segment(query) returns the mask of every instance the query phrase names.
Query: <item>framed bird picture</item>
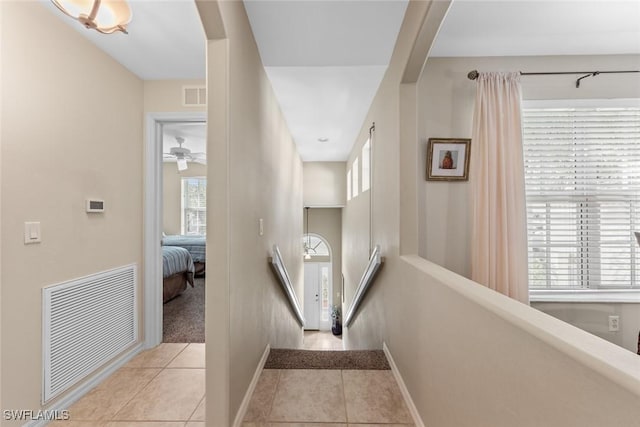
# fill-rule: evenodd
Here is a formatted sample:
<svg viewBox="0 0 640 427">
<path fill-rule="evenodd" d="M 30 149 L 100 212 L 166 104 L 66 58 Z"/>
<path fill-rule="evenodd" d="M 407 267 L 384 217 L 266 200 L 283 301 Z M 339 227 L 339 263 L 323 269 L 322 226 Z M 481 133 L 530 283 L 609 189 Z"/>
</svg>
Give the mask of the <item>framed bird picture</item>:
<svg viewBox="0 0 640 427">
<path fill-rule="evenodd" d="M 427 153 L 427 174 L 426 179 L 429 181 L 468 181 L 470 147 L 471 139 L 449 138 L 431 138 L 428 140 Z"/>
</svg>

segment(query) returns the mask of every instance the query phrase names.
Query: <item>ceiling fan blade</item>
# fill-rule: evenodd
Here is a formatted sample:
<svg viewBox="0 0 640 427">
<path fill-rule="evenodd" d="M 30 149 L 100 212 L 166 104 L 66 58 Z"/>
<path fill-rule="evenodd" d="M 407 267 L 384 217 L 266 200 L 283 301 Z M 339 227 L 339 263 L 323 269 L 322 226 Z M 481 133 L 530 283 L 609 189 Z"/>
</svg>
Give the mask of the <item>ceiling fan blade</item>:
<svg viewBox="0 0 640 427">
<path fill-rule="evenodd" d="M 197 163 L 205 165 L 207 164 L 206 158 L 196 158 L 192 160 L 196 163 Z"/>
</svg>

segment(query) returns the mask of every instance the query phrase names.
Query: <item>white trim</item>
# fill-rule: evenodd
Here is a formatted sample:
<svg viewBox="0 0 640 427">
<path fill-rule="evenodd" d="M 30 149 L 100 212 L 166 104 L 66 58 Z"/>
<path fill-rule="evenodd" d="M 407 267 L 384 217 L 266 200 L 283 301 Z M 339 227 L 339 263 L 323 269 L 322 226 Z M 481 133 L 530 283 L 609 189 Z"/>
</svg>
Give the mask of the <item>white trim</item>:
<svg viewBox="0 0 640 427">
<path fill-rule="evenodd" d="M 640 289 L 634 290 L 603 289 L 599 290 L 546 290 L 530 289 L 530 302 L 565 302 L 588 303 L 640 303 Z"/>
<path fill-rule="evenodd" d="M 139 342 L 123 353 L 108 364 L 97 373 L 91 377 L 81 385 L 53 404 L 42 409 L 48 411 L 57 411 L 68 410 L 69 407 L 87 394 L 92 389 L 98 385 L 142 351 L 143 343 Z M 23 425 L 23 427 L 38 427 L 47 425 L 50 421 L 46 420 L 33 420 Z M 70 414 L 72 418 L 74 414 Z"/>
<path fill-rule="evenodd" d="M 233 427 L 240 427 L 242 424 L 252 397 L 258 382 L 267 360 L 268 356 L 270 352 L 270 346 L 268 343 L 259 362 L 255 372 L 239 408 L 233 423 Z"/>
<path fill-rule="evenodd" d="M 396 381 L 397 382 L 406 404 L 413 419 L 416 427 L 425 427 L 423 422 L 415 405 L 404 382 L 402 377 L 395 363 L 388 347 L 384 341 L 383 343 L 383 350 L 386 356 L 390 366 L 393 374 Z"/>
<path fill-rule="evenodd" d="M 145 164 L 144 187 L 144 235 L 143 239 L 144 261 L 144 290 L 143 294 L 144 320 L 144 348 L 151 348 L 160 344 L 162 340 L 162 286 L 162 256 L 161 252 L 162 220 L 162 136 L 160 130 L 162 123 L 175 122 L 206 122 L 206 112 L 175 112 L 173 113 L 147 113 L 146 118 Z"/>
</svg>

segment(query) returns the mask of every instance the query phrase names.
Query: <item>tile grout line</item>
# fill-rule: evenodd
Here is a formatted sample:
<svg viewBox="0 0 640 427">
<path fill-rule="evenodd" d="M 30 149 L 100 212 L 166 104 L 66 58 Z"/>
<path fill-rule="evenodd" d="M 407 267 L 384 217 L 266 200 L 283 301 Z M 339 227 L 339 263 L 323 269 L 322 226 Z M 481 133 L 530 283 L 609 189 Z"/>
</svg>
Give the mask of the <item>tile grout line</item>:
<svg viewBox="0 0 640 427">
<path fill-rule="evenodd" d="M 162 371 L 161 367 L 158 372 L 150 378 L 148 382 L 147 382 L 135 393 L 128 399 L 106 420 L 94 420 L 97 421 L 104 421 L 105 426 L 109 422 L 118 421 L 114 419 L 120 411 L 124 408 L 134 399 L 158 376 L 159 376 Z M 119 368 L 122 369 L 159 369 L 157 368 Z"/>
<path fill-rule="evenodd" d="M 159 371 L 136 393 L 124 404 L 114 413 L 112 417 L 109 418 L 108 422 L 115 421 L 121 421 L 114 418 L 118 415 L 118 413 L 121 411 L 139 395 L 144 390 L 148 387 L 150 383 L 158 377 L 176 357 L 184 351 L 189 344 L 188 344 L 170 360 L 167 363 L 164 367 L 142 367 L 137 369 L 159 369 Z M 130 369 L 136 369 L 134 368 L 127 368 Z M 140 421 L 139 419 L 135 421 Z"/>
<path fill-rule="evenodd" d="M 278 377 L 276 382 L 276 386 L 270 403 L 268 412 L 266 415 L 266 422 L 269 423 L 271 422 L 271 413 L 273 409 L 273 405 L 275 401 L 275 398 L 278 391 L 278 387 L 279 387 L 282 374 L 282 370 L 278 368 Z"/>
<path fill-rule="evenodd" d="M 349 422 L 349 419 L 347 407 L 346 393 L 345 388 L 344 381 L 343 370 L 340 370 L 341 381 L 343 394 L 345 413 L 345 422 L 348 426 Z"/>
<path fill-rule="evenodd" d="M 195 421 L 197 420 L 192 420 L 192 416 L 193 417 L 195 413 L 203 402 L 206 397 L 206 394 L 198 401 L 198 402 L 191 414 L 186 421 L 187 422 L 191 421 Z M 205 371 L 205 378 L 206 376 L 206 369 Z M 206 389 L 205 388 L 205 393 L 206 393 Z M 206 420 L 206 416 L 205 414 L 205 418 Z"/>
</svg>

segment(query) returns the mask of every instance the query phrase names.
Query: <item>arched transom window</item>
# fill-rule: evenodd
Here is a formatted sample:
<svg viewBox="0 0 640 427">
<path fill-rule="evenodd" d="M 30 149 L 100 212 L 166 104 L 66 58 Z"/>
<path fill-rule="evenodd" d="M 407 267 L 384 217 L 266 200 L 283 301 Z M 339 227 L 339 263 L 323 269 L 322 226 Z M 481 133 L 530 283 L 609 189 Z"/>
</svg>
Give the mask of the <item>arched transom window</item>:
<svg viewBox="0 0 640 427">
<path fill-rule="evenodd" d="M 330 252 L 329 247 L 326 241 L 319 236 L 312 234 L 308 234 L 303 237 L 303 247 L 305 251 L 305 255 L 307 253 L 312 257 L 330 257 Z"/>
</svg>

